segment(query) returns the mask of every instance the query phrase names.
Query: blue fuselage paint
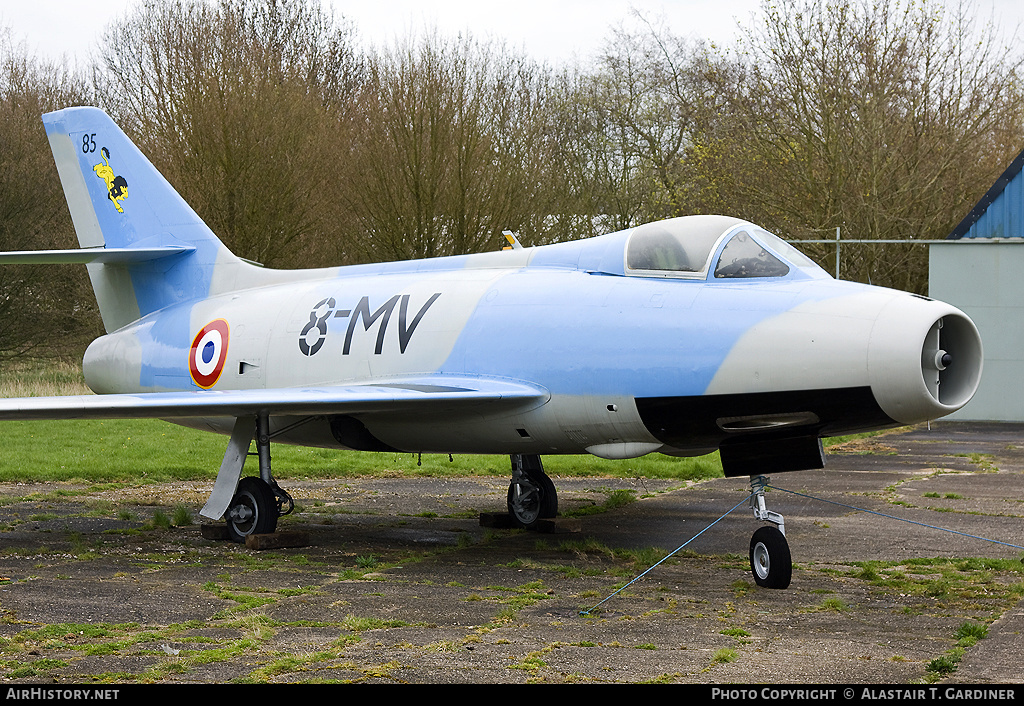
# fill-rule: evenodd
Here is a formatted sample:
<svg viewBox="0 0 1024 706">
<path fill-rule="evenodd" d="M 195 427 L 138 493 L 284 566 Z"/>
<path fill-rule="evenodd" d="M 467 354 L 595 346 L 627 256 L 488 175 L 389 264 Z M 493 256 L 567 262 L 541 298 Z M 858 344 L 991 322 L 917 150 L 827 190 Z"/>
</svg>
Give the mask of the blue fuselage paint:
<svg viewBox="0 0 1024 706">
<path fill-rule="evenodd" d="M 702 394 L 737 339 L 753 325 L 808 298 L 825 294 L 802 282 L 780 283 L 756 290 L 758 306 L 750 307 L 751 287 L 726 287 L 705 282 L 615 277 L 533 268 L 502 279 L 485 295 L 466 326 L 441 372 L 477 371 L 540 382 L 555 394 L 629 394 L 635 396 Z"/>
<path fill-rule="evenodd" d="M 843 296 L 851 287 L 795 269 L 789 276 L 771 280 L 715 281 L 627 276 L 572 267 L 590 251 L 602 253 L 609 242 L 621 249 L 621 237 L 611 236 L 552 248 L 557 258 L 539 248 L 528 266 L 507 270 L 481 270 L 484 283 L 466 288 L 465 280 L 473 265 L 472 257 L 380 265 L 340 269 L 341 275 L 297 291 L 291 284 L 268 288 L 254 311 L 252 300 L 229 297 L 200 301 L 205 314 L 197 315 L 194 301 L 153 312 L 117 335 L 135 335 L 142 353 L 138 389 L 128 380 L 124 391 L 150 391 L 195 388 L 188 374 L 189 345 L 198 326 L 213 318 L 224 318 L 231 324 L 246 322 L 253 341 L 266 343 L 263 365 L 295 371 L 331 359 L 338 378 L 315 376 L 317 383 L 347 382 L 361 378 L 356 362 L 372 362 L 383 354 L 402 359 L 405 365 L 386 372 L 489 376 L 525 380 L 543 385 L 554 394 L 654 396 L 702 394 L 738 338 L 755 325 L 807 301 Z M 326 335 L 314 359 L 303 354 L 294 340 L 297 332 L 277 328 L 294 308 L 302 315 L 324 300 L 332 301 L 331 315 L 321 324 Z M 447 317 L 454 298 L 469 298 L 471 312 L 459 330 L 439 333 L 436 319 Z M 450 353 L 441 361 L 417 363 L 417 356 L 431 337 L 450 336 Z M 364 360 L 353 361 L 352 340 L 371 339 L 374 345 L 357 348 Z M 423 294 L 405 294 L 419 287 Z"/>
</svg>

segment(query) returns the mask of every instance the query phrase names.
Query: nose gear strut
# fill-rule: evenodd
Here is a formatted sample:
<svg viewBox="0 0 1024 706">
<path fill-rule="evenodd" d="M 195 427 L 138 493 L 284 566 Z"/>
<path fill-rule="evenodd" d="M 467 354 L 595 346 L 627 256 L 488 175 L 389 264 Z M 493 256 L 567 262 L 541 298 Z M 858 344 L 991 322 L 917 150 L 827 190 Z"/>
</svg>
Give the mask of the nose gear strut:
<svg viewBox="0 0 1024 706">
<path fill-rule="evenodd" d="M 792 562 L 790 550 L 785 535 L 784 517 L 780 514 L 766 509 L 765 492 L 770 480 L 765 476 L 751 476 L 751 505 L 755 519 L 770 523 L 755 531 L 750 541 L 749 556 L 751 569 L 756 585 L 768 588 L 784 589 L 789 586 L 792 574 Z"/>
</svg>

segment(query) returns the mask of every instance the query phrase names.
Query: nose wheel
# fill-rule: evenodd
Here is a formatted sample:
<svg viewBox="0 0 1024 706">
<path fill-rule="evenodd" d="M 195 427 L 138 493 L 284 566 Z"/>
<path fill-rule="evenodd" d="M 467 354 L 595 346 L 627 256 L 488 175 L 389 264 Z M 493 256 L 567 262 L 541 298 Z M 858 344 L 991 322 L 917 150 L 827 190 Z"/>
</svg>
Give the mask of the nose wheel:
<svg viewBox="0 0 1024 706">
<path fill-rule="evenodd" d="M 752 497 L 751 504 L 755 518 L 772 523 L 761 527 L 755 531 L 750 540 L 749 557 L 751 570 L 756 584 L 764 588 L 785 589 L 790 585 L 792 574 L 792 562 L 790 549 L 784 533 L 785 528 L 783 515 L 766 510 L 765 501 L 765 490 L 769 481 L 764 475 L 751 478 Z"/>
<path fill-rule="evenodd" d="M 764 588 L 784 589 L 788 587 L 791 581 L 792 567 L 791 556 L 787 540 L 780 530 L 772 526 L 764 526 L 755 531 L 750 542 L 749 554 L 751 570 L 756 584 Z"/>
</svg>

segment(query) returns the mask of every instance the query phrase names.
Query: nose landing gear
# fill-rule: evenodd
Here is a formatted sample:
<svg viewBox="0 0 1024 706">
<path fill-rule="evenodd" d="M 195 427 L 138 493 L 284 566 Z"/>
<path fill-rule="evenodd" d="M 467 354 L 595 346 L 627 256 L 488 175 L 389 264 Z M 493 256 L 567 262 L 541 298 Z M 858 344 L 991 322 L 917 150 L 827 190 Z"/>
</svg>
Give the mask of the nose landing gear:
<svg viewBox="0 0 1024 706">
<path fill-rule="evenodd" d="M 750 540 L 749 555 L 751 569 L 756 585 L 766 588 L 785 589 L 790 585 L 792 574 L 792 560 L 786 536 L 783 515 L 766 510 L 765 497 L 765 489 L 769 482 L 766 476 L 751 477 L 751 487 L 753 494 L 751 498 L 751 506 L 756 519 L 772 523 L 756 530 Z"/>
</svg>

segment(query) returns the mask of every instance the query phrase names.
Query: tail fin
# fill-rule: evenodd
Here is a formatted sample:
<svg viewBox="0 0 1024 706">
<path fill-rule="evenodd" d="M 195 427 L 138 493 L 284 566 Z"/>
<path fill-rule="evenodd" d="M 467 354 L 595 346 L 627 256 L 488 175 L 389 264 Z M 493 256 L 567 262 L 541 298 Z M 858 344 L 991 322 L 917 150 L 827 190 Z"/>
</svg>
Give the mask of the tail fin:
<svg viewBox="0 0 1024 706">
<path fill-rule="evenodd" d="M 103 248 L 106 254 L 87 265 L 106 330 L 110 332 L 171 304 L 209 296 L 216 268 L 240 263 L 131 141 L 102 110 L 82 106 L 45 114 L 43 120 L 81 248 Z"/>
</svg>

